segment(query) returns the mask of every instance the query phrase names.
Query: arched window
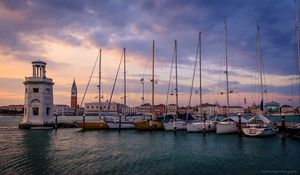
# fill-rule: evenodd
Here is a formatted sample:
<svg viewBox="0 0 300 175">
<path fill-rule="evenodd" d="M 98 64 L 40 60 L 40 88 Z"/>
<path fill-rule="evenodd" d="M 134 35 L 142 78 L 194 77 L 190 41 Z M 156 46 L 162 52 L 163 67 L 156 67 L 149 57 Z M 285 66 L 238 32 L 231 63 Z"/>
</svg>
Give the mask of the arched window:
<svg viewBox="0 0 300 175">
<path fill-rule="evenodd" d="M 37 99 L 33 99 L 30 103 L 39 103 L 41 102 Z"/>
<path fill-rule="evenodd" d="M 39 108 L 37 107 L 33 107 L 32 109 L 33 115 L 39 115 Z"/>
</svg>

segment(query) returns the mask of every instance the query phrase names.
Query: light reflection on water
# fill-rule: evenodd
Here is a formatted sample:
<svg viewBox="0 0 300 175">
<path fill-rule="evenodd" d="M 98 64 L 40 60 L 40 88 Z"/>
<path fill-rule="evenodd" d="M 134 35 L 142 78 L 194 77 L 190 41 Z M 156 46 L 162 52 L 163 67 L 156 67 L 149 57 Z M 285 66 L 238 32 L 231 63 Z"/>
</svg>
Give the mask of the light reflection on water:
<svg viewBox="0 0 300 175">
<path fill-rule="evenodd" d="M 261 174 L 265 171 L 296 171 L 300 174 L 300 156 L 299 154 L 300 142 L 289 138 L 282 142 L 280 135 L 274 137 L 258 138 L 239 137 L 238 135 L 217 135 L 213 133 L 207 133 L 205 136 L 201 134 L 188 134 L 185 132 L 178 132 L 175 134 L 171 132 L 145 132 L 132 130 L 130 131 L 113 131 L 109 130 L 95 131 L 81 131 L 77 129 L 39 130 L 21 130 L 13 128 L 0 128 L 0 174 L 146 174 L 242 174 Z"/>
</svg>

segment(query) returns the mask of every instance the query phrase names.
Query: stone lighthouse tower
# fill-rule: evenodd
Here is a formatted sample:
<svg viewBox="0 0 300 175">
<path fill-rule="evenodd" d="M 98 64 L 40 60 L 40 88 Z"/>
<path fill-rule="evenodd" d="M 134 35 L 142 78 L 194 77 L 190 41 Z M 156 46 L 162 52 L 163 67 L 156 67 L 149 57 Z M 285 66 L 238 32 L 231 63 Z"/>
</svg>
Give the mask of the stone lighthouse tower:
<svg viewBox="0 0 300 175">
<path fill-rule="evenodd" d="M 33 61 L 32 64 L 33 71 L 32 73 L 32 77 L 25 77 L 25 81 L 23 83 L 25 86 L 25 95 L 24 112 L 24 116 L 23 121 L 19 124 L 22 125 L 37 126 L 41 126 L 53 123 L 53 87 L 54 83 L 53 83 L 52 79 L 46 77 L 46 63 L 42 61 Z"/>
</svg>

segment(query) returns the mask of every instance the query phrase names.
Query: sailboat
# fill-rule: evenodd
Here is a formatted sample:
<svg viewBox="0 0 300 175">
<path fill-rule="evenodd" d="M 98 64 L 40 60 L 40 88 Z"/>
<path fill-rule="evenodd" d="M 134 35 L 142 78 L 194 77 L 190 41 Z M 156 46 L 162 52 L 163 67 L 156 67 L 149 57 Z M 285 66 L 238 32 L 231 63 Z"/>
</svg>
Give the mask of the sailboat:
<svg viewBox="0 0 300 175">
<path fill-rule="evenodd" d="M 216 129 L 216 133 L 219 134 L 225 134 L 236 133 L 238 132 L 238 128 L 237 123 L 236 121 L 232 120 L 232 118 L 230 118 L 229 111 L 229 90 L 228 73 L 228 66 L 227 49 L 227 24 L 226 17 L 224 17 L 224 23 L 225 41 L 225 53 L 226 71 L 225 70 L 226 78 L 226 97 L 227 101 L 226 114 L 226 119 L 217 123 Z"/>
<path fill-rule="evenodd" d="M 264 98 L 263 94 L 264 92 L 262 76 L 263 68 L 263 63 L 261 49 L 260 39 L 260 35 L 259 26 L 257 26 L 257 47 L 256 54 L 260 64 L 259 70 L 260 74 L 261 92 L 261 97 L 260 114 L 251 118 L 247 124 L 242 129 L 243 133 L 247 136 L 257 137 L 258 136 L 266 136 L 275 135 L 277 131 L 277 126 L 266 117 L 263 115 L 264 111 Z"/>
<path fill-rule="evenodd" d="M 176 85 L 175 91 L 176 103 L 176 113 L 177 114 L 173 115 L 173 119 L 169 121 L 164 121 L 163 124 L 165 130 L 168 131 L 185 130 L 186 128 L 186 122 L 182 120 L 178 120 L 178 87 L 177 66 L 177 42 L 175 39 L 175 67 Z M 168 93 L 167 95 L 169 95 Z"/>
<path fill-rule="evenodd" d="M 187 132 L 199 132 L 214 131 L 216 130 L 216 126 L 214 121 L 204 119 L 203 121 L 188 122 L 187 125 Z M 194 71 L 193 76 L 191 89 L 190 94 L 189 103 L 188 107 L 190 108 L 191 102 L 191 98 L 193 89 L 193 85 L 195 73 L 197 62 L 197 56 L 199 51 L 199 64 L 200 88 L 200 103 L 199 107 L 200 111 L 199 112 L 201 116 L 203 115 L 202 108 L 202 74 L 201 65 L 201 32 L 199 32 L 199 39 L 197 53 L 194 67 Z"/>
<path fill-rule="evenodd" d="M 300 88 L 300 15 L 299 10 L 300 12 L 300 1 L 295 1 L 295 13 L 296 11 L 295 20 L 295 30 L 296 36 L 295 34 L 296 46 L 296 59 L 298 62 L 298 70 L 299 86 Z M 297 123 L 293 123 L 293 125 L 289 126 L 286 127 L 286 132 L 297 133 L 297 132 L 300 133 L 300 124 L 299 122 Z M 300 109 L 300 99 L 299 100 L 299 105 L 298 109 Z M 298 94 L 299 98 L 300 98 L 300 91 Z"/>
<path fill-rule="evenodd" d="M 124 120 L 121 119 L 121 115 L 119 119 L 120 120 L 114 120 L 106 121 L 106 125 L 107 124 L 109 129 L 133 129 L 135 128 L 133 122 L 126 121 L 126 110 L 124 110 Z M 124 94 L 123 98 L 124 102 L 124 106 L 125 108 L 127 107 L 126 102 L 126 48 L 123 48 L 123 52 L 124 68 Z"/>
<path fill-rule="evenodd" d="M 93 74 L 93 72 L 99 58 L 99 79 L 98 92 L 99 108 L 98 106 L 99 114 L 99 120 L 95 121 L 86 121 L 85 118 L 85 113 L 83 116 L 83 120 L 81 121 L 75 121 L 74 123 L 77 128 L 88 129 L 107 129 L 108 127 L 106 123 L 106 122 L 101 119 L 101 106 L 100 108 L 101 100 L 101 59 L 102 49 L 100 49 L 99 53 L 99 57 L 96 61 L 92 72 L 88 82 L 88 84 L 85 91 L 84 96 L 82 100 L 81 105 L 81 107 L 83 102 L 87 91 L 91 78 Z"/>
<path fill-rule="evenodd" d="M 155 88 L 154 87 L 155 83 L 154 76 L 154 59 L 155 43 L 153 39 L 152 50 L 152 81 L 151 79 L 152 85 L 152 98 L 151 115 L 151 119 L 148 121 L 146 121 L 134 123 L 135 128 L 139 130 L 163 130 L 163 126 L 162 122 L 158 121 L 157 120 L 157 116 L 155 112 L 154 105 L 154 92 Z"/>
</svg>

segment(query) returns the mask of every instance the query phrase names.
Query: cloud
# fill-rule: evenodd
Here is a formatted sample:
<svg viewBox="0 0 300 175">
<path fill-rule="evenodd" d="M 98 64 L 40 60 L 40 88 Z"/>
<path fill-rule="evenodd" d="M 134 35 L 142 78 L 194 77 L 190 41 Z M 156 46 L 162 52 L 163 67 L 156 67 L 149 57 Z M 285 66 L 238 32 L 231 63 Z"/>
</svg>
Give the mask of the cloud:
<svg viewBox="0 0 300 175">
<path fill-rule="evenodd" d="M 133 55 L 131 62 L 141 63 L 151 56 L 152 39 L 156 41 L 156 66 L 164 71 L 159 79 L 164 83 L 161 89 L 166 89 L 167 75 L 174 50 L 174 39 L 178 42 L 178 60 L 181 76 L 184 80 L 182 88 L 188 92 L 188 83 L 191 78 L 191 72 L 194 62 L 198 38 L 198 32 L 202 31 L 202 49 L 203 73 L 208 85 L 206 93 L 218 89 L 211 84 L 217 85 L 218 77 L 220 73 L 218 69 L 224 65 L 224 27 L 223 16 L 227 16 L 228 28 L 228 52 L 229 74 L 237 86 L 248 86 L 243 82 L 254 78 L 252 73 L 257 71 L 256 54 L 256 25 L 260 24 L 265 73 L 272 76 L 295 76 L 297 68 L 294 51 L 294 8 L 293 1 L 269 0 L 262 1 L 258 0 L 249 1 L 227 0 L 226 2 L 217 0 L 193 0 L 189 1 L 151 0 L 141 1 L 137 0 L 119 1 L 111 1 L 57 0 L 50 1 L 44 0 L 29 0 L 19 1 L 1 0 L 0 5 L 0 20 L 1 24 L 0 33 L 0 41 L 1 55 L 10 55 L 17 61 L 27 62 L 41 58 L 48 63 L 50 69 L 58 70 L 73 65 L 57 58 L 49 58 L 47 54 L 49 47 L 47 43 L 55 42 L 75 48 L 86 47 L 111 51 L 121 50 L 125 46 L 129 55 Z M 136 75 L 137 80 L 131 80 L 136 86 L 139 82 L 141 72 L 134 76 L 134 70 L 131 70 L 133 79 Z M 281 89 L 273 88 L 277 93 L 288 94 Z M 159 88 L 158 93 L 163 93 Z M 288 89 L 291 87 L 280 87 Z"/>
</svg>

